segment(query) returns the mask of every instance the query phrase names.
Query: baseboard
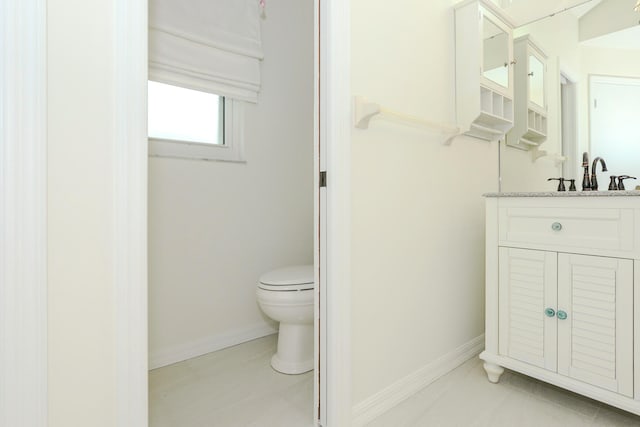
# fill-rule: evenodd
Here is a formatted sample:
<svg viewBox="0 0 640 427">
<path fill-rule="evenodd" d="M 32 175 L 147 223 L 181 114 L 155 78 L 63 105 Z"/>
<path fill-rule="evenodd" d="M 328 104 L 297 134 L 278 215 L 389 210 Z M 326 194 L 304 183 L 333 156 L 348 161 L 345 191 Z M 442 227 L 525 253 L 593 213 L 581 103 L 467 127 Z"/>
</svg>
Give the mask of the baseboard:
<svg viewBox="0 0 640 427">
<path fill-rule="evenodd" d="M 277 329 L 264 323 L 260 323 L 243 328 L 216 335 L 206 337 L 202 339 L 177 346 L 160 350 L 149 354 L 149 370 L 155 369 L 209 353 L 269 335 L 277 333 Z"/>
<path fill-rule="evenodd" d="M 484 347 L 484 334 L 475 338 L 445 355 L 421 368 L 354 406 L 353 411 L 353 427 L 359 427 L 365 425 L 416 393 L 439 378 L 480 353 Z"/>
</svg>

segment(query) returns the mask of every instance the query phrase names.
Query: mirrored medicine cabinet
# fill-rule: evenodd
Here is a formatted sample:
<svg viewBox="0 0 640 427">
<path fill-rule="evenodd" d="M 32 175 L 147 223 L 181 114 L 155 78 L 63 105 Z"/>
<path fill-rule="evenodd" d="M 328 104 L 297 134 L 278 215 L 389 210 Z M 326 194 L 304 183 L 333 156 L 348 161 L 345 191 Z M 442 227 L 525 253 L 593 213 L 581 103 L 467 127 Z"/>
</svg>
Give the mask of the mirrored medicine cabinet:
<svg viewBox="0 0 640 427">
<path fill-rule="evenodd" d="M 547 139 L 547 122 L 546 87 L 545 80 L 547 56 L 529 34 L 528 34 L 514 39 L 515 75 L 514 108 L 514 127 L 506 134 L 505 141 L 508 146 L 528 150 L 537 147 Z"/>
<path fill-rule="evenodd" d="M 500 10 L 493 3 L 480 0 L 463 2 L 455 7 L 456 47 L 456 109 L 458 125 L 465 134 L 488 141 L 497 139 L 505 134 L 513 125 L 514 112 L 513 107 L 514 92 L 513 77 L 513 23 L 500 14 Z"/>
</svg>

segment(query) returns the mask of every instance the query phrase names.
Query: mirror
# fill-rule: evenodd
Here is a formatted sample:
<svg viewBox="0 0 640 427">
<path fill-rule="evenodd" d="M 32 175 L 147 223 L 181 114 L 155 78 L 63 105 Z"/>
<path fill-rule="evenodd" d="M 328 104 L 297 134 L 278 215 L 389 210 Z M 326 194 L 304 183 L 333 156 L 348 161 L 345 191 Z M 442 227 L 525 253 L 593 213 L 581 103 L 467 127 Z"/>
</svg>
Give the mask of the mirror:
<svg viewBox="0 0 640 427">
<path fill-rule="evenodd" d="M 483 76 L 490 80 L 505 88 L 509 87 L 509 72 L 508 68 L 509 56 L 509 38 L 507 33 L 485 16 L 483 18 Z"/>
<path fill-rule="evenodd" d="M 529 94 L 529 101 L 535 104 L 541 108 L 544 108 L 545 104 L 544 77 L 544 64 L 534 55 L 529 55 L 529 83 L 530 87 Z"/>
<path fill-rule="evenodd" d="M 592 0 L 576 7 L 516 28 L 514 32 L 515 38 L 529 33 L 548 56 L 546 73 L 538 72 L 533 68 L 542 66 L 534 57 L 530 58 L 533 74 L 530 78 L 531 101 L 542 106 L 547 105 L 548 117 L 548 139 L 536 149 L 529 151 L 518 150 L 500 143 L 500 191 L 555 191 L 555 184 L 547 182 L 547 178 L 563 176 L 568 179 L 575 179 L 579 191 L 582 178 L 582 152 L 589 152 L 590 161 L 598 155 L 606 160 L 609 171 L 602 173 L 598 167 L 600 190 L 607 189 L 610 175 L 640 175 L 640 143 L 634 143 L 627 137 L 624 142 L 619 141 L 620 134 L 631 135 L 630 126 L 622 127 L 611 119 L 600 120 L 593 115 L 590 82 L 596 76 L 623 77 L 637 82 L 640 77 L 640 30 L 638 24 L 640 13 L 634 11 L 635 0 Z M 618 103 L 611 103 L 610 117 L 627 117 L 632 129 L 635 123 L 631 117 L 640 117 L 640 103 L 623 107 Z M 511 0 L 511 7 L 521 4 L 546 6 L 558 2 L 550 0 Z M 632 189 L 640 182 L 629 180 L 625 188 Z M 547 99 L 543 94 L 545 83 L 547 87 Z M 638 165 L 635 173 L 631 165 Z M 610 125 L 605 129 L 602 123 Z"/>
<path fill-rule="evenodd" d="M 638 116 L 640 112 L 640 79 L 608 76 L 591 76 L 589 80 L 589 99 L 590 111 L 589 116 L 591 149 L 592 153 L 602 153 L 613 176 L 628 175 L 640 178 L 640 128 L 637 124 Z M 633 180 L 627 180 L 624 189 L 633 189 L 638 184 Z"/>
</svg>

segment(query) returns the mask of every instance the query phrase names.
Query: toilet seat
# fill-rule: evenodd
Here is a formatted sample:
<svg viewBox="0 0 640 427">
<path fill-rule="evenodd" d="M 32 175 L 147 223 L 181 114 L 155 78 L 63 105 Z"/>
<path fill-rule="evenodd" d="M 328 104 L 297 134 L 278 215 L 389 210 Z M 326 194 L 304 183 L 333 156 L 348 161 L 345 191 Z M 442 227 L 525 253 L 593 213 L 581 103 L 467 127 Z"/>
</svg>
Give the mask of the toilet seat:
<svg viewBox="0 0 640 427">
<path fill-rule="evenodd" d="M 302 291 L 313 290 L 315 287 L 313 265 L 303 265 L 301 266 L 296 266 L 283 268 L 271 271 L 261 276 L 259 280 L 258 288 L 269 291 L 282 292 Z"/>
<path fill-rule="evenodd" d="M 275 286 L 259 283 L 258 288 L 260 289 L 273 292 L 286 292 L 309 291 L 314 290 L 314 284 L 302 284 L 285 286 L 281 285 L 275 285 Z"/>
</svg>

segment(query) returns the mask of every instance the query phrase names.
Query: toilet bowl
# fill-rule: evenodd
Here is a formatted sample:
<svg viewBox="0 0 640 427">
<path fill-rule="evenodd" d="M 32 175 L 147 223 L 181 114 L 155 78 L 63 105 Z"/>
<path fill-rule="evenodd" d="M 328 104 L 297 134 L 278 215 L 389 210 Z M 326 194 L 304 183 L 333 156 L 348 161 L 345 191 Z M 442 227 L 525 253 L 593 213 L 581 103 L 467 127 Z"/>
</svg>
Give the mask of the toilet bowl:
<svg viewBox="0 0 640 427">
<path fill-rule="evenodd" d="M 260 277 L 256 293 L 258 303 L 263 312 L 272 319 L 280 323 L 276 354 L 271 358 L 271 365 L 276 371 L 287 374 L 299 374 L 312 370 L 314 365 L 313 324 L 314 302 L 314 274 L 312 265 L 306 265 L 282 268 L 268 272 Z"/>
</svg>

